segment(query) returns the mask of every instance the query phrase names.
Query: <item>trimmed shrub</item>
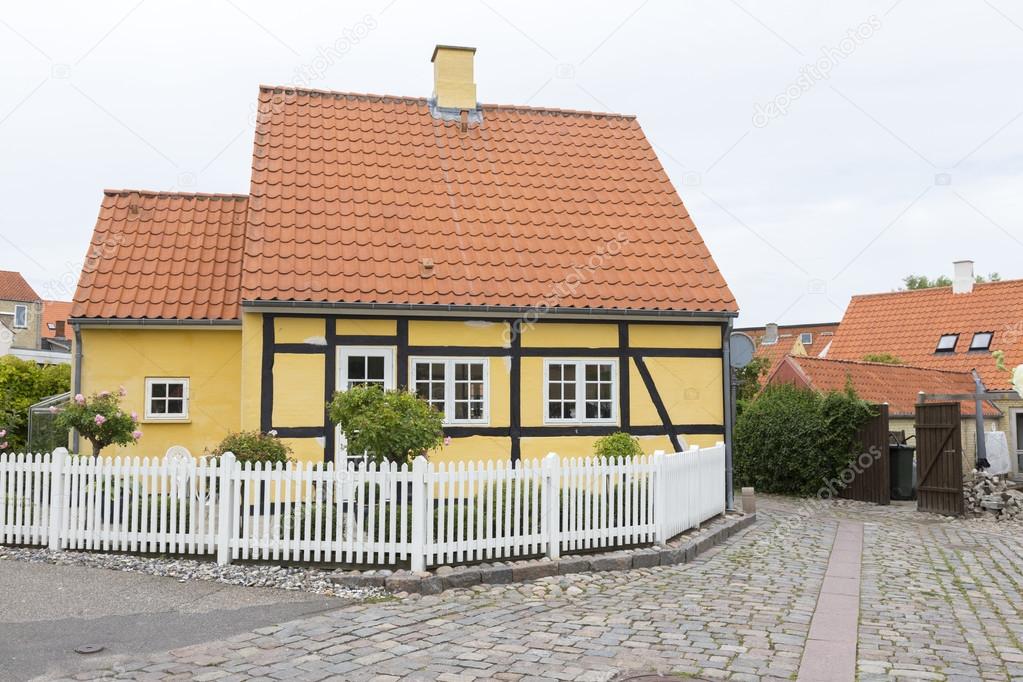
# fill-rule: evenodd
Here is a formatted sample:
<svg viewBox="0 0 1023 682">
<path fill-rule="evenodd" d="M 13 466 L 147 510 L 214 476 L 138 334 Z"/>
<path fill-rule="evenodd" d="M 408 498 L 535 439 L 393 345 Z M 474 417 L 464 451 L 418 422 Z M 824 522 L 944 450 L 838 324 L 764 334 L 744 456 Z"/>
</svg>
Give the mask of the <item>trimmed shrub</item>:
<svg viewBox="0 0 1023 682">
<path fill-rule="evenodd" d="M 410 463 L 414 458 L 440 446 L 445 441 L 442 429 L 443 416 L 428 403 L 414 394 L 404 390 L 385 391 L 378 386 L 356 385 L 343 392 L 337 392 L 328 406 L 331 421 L 340 427 L 346 438 L 349 453 L 368 453 L 369 457 L 378 462 Z"/>
<path fill-rule="evenodd" d="M 871 406 L 857 397 L 850 386 L 843 392 L 824 394 L 784 384 L 767 386 L 756 399 L 750 402 L 737 418 L 734 435 L 734 466 L 737 483 L 753 487 L 765 492 L 808 496 L 817 493 L 854 461 L 857 447 L 856 432 L 875 413 Z"/>
<path fill-rule="evenodd" d="M 615 458 L 630 458 L 644 454 L 639 442 L 633 435 L 623 432 L 617 432 L 598 439 L 594 446 L 594 455 L 602 459 Z"/>
<path fill-rule="evenodd" d="M 291 448 L 278 439 L 275 432 L 263 433 L 255 431 L 230 432 L 215 448 L 211 454 L 218 456 L 231 452 L 239 463 L 250 462 L 254 464 L 262 462 L 273 464 L 290 462 Z"/>
</svg>

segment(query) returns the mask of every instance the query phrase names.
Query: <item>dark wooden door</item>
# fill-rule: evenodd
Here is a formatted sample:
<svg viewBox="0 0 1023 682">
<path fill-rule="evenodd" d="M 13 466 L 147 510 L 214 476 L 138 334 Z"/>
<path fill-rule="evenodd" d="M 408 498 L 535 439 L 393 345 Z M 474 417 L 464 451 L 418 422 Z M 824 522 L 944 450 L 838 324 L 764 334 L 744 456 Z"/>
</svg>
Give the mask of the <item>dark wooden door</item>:
<svg viewBox="0 0 1023 682">
<path fill-rule="evenodd" d="M 960 423 L 960 403 L 944 403 L 929 403 L 916 406 L 917 488 L 918 510 L 949 515 L 963 514 L 962 467 L 962 449 Z"/>
<path fill-rule="evenodd" d="M 860 427 L 857 438 L 859 445 L 849 473 L 845 478 L 852 478 L 839 494 L 844 498 L 886 505 L 890 503 L 890 499 L 889 422 L 888 405 L 874 405 L 879 413 Z"/>
</svg>

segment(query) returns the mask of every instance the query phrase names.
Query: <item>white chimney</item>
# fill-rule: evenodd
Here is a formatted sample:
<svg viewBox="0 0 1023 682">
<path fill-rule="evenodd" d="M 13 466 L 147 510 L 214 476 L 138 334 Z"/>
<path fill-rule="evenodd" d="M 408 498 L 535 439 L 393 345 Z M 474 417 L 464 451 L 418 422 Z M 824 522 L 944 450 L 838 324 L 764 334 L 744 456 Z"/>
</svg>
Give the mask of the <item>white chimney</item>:
<svg viewBox="0 0 1023 682">
<path fill-rule="evenodd" d="M 967 294 L 972 292 L 975 280 L 974 275 L 974 263 L 971 259 L 953 262 L 954 268 L 953 283 L 952 288 L 954 294 Z"/>
<path fill-rule="evenodd" d="M 761 340 L 761 345 L 772 345 L 777 343 L 779 339 L 778 323 L 766 323 L 764 334 Z"/>
</svg>

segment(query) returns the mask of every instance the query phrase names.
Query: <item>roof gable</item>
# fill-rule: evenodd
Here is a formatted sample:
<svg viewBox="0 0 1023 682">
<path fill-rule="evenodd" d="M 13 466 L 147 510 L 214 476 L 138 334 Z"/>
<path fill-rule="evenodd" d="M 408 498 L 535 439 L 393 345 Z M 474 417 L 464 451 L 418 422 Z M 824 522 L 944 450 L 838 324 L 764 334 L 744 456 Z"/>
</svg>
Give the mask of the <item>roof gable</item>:
<svg viewBox="0 0 1023 682">
<path fill-rule="evenodd" d="M 1010 375 L 997 369 L 989 351 L 967 351 L 975 332 L 993 332 L 990 350 L 1005 350 L 1007 365 L 1023 364 L 1023 279 L 999 282 L 976 284 L 971 293 L 953 294 L 951 287 L 855 296 L 848 307 L 828 353 L 829 358 L 860 360 L 868 353 L 890 353 L 905 363 L 914 366 L 962 371 L 977 370 L 989 390 L 1002 389 L 1009 387 Z M 955 353 L 934 352 L 942 334 L 960 334 Z"/>
<path fill-rule="evenodd" d="M 16 301 L 21 302 L 36 302 L 41 299 L 38 295 L 19 272 L 13 271 L 0 271 L 0 300 Z"/>
</svg>

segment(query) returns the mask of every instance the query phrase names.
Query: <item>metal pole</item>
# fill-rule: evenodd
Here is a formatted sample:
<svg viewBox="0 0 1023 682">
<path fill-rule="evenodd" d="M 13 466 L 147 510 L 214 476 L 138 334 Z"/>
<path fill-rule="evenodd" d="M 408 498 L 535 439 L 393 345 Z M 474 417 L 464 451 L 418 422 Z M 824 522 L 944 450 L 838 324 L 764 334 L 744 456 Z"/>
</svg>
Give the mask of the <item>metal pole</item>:
<svg viewBox="0 0 1023 682">
<path fill-rule="evenodd" d="M 983 404 L 982 396 L 985 392 L 985 388 L 979 375 L 974 369 L 973 374 L 975 385 L 975 409 L 976 431 L 976 468 L 979 470 L 990 468 L 990 464 L 987 459 L 986 454 L 986 443 L 984 427 Z"/>
</svg>

